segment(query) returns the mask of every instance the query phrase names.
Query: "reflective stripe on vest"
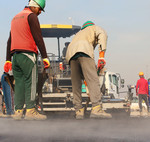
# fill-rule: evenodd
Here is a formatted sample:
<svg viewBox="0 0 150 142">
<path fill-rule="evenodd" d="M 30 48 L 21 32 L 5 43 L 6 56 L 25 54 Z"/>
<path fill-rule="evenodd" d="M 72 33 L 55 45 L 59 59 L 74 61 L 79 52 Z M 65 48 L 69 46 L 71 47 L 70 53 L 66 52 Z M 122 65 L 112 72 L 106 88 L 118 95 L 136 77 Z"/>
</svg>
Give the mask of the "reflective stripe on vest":
<svg viewBox="0 0 150 142">
<path fill-rule="evenodd" d="M 13 19 L 11 23 L 11 51 L 15 50 L 15 49 L 19 50 L 20 48 L 20 50 L 31 51 L 35 52 L 37 54 L 38 52 L 37 47 L 34 40 L 32 35 L 30 29 L 28 22 L 28 18 L 29 14 L 33 13 L 29 8 L 25 8 L 25 9 L 16 15 Z"/>
</svg>

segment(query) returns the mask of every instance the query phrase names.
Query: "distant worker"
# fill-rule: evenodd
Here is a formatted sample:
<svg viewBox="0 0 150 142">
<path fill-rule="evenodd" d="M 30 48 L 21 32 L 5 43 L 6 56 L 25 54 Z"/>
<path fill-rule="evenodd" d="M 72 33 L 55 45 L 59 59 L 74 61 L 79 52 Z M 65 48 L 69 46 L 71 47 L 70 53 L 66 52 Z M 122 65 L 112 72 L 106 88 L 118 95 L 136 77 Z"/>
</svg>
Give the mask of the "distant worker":
<svg viewBox="0 0 150 142">
<path fill-rule="evenodd" d="M 148 97 L 149 103 L 149 108 L 150 106 L 150 77 L 148 80 L 148 95 L 149 93 Z"/>
<path fill-rule="evenodd" d="M 4 66 L 4 68 L 5 72 L 10 71 L 8 70 L 12 67 L 14 77 L 15 81 L 15 94 L 14 98 L 15 104 L 15 113 L 13 117 L 16 121 L 22 119 L 23 115 L 23 108 L 25 103 L 26 109 L 26 113 L 24 119 L 29 120 L 43 120 L 47 118 L 45 115 L 39 114 L 35 108 L 35 103 L 37 79 L 37 60 L 38 48 L 40 52 L 43 59 L 43 61 L 45 68 L 48 68 L 50 65 L 49 59 L 47 58 L 47 54 L 45 46 L 41 32 L 39 21 L 37 16 L 42 13 L 40 12 L 44 10 L 45 4 L 45 0 L 30 0 L 27 6 L 11 20 L 11 27 L 10 36 L 7 43 L 7 51 L 6 62 Z M 11 63 L 11 58 L 13 55 L 13 59 Z"/>
<path fill-rule="evenodd" d="M 147 108 L 147 112 L 149 112 L 149 108 L 148 97 L 148 82 L 144 77 L 144 73 L 143 72 L 139 72 L 139 77 L 141 78 L 137 81 L 136 88 L 136 95 L 138 96 L 139 100 L 139 106 L 141 117 L 143 115 L 142 110 L 142 101 L 144 100 L 146 104 Z"/>
<path fill-rule="evenodd" d="M 68 64 L 65 59 L 68 46 L 70 43 L 71 42 L 65 42 L 65 47 L 63 48 L 62 55 L 62 62 L 60 62 L 60 67 L 62 66 L 62 70 L 61 67 L 60 70 L 64 71 L 63 74 L 63 75 L 67 77 L 69 74 L 70 76 L 70 69 Z"/>
<path fill-rule="evenodd" d="M 65 47 L 63 48 L 62 55 L 63 59 L 66 55 L 66 52 L 69 44 L 71 43 L 69 42 L 65 42 Z"/>
<path fill-rule="evenodd" d="M 71 43 L 69 44 L 66 55 L 66 59 L 69 63 L 71 67 L 71 75 L 73 91 L 73 102 L 76 114 L 76 119 L 83 119 L 84 117 L 84 109 L 82 105 L 82 98 L 81 94 L 82 80 L 86 81 L 90 96 L 90 99 L 92 103 L 92 108 L 90 116 L 92 118 L 110 118 L 113 117 L 109 114 L 103 111 L 102 106 L 102 102 L 101 98 L 102 96 L 100 90 L 99 77 L 98 79 L 97 71 L 94 59 L 94 50 L 98 43 L 99 47 L 99 53 L 98 66 L 97 64 L 98 69 L 102 69 L 104 67 L 105 63 L 104 56 L 106 48 L 107 39 L 107 35 L 105 31 L 100 27 L 95 25 L 92 21 L 88 21 L 83 24 L 83 25 L 81 29 L 74 37 Z"/>
</svg>

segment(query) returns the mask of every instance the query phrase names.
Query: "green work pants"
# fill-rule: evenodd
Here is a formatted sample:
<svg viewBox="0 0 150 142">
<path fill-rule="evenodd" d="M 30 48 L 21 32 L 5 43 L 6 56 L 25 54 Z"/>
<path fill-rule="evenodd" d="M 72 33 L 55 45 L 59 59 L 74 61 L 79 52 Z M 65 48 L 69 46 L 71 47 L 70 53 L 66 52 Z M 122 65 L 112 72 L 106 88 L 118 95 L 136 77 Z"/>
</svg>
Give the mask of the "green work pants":
<svg viewBox="0 0 150 142">
<path fill-rule="evenodd" d="M 35 107 L 36 88 L 37 80 L 37 55 L 34 53 L 14 53 L 13 57 L 12 68 L 15 81 L 15 94 L 14 98 L 15 106 L 15 110 L 22 109 L 23 109 L 25 103 L 27 109 L 29 109 Z"/>
</svg>

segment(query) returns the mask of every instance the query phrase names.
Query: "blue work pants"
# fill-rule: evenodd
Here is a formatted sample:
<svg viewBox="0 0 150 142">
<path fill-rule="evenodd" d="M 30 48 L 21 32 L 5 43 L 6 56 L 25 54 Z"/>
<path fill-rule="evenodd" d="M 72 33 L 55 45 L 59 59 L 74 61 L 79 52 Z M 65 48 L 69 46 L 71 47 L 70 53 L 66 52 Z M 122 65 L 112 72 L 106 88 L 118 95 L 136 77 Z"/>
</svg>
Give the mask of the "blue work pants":
<svg viewBox="0 0 150 142">
<path fill-rule="evenodd" d="M 3 91 L 5 104 L 6 106 L 7 115 L 9 115 L 13 114 L 12 105 L 11 93 L 11 89 L 8 83 L 6 82 L 5 77 L 6 76 L 8 75 L 4 73 L 1 78 L 2 89 Z"/>
</svg>

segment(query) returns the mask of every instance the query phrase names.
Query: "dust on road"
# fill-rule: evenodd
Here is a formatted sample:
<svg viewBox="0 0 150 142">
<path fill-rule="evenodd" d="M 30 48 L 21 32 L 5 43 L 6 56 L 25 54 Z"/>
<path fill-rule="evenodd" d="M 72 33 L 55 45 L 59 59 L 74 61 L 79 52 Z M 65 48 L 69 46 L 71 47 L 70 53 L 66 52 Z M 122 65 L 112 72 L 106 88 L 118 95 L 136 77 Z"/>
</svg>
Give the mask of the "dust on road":
<svg viewBox="0 0 150 142">
<path fill-rule="evenodd" d="M 0 142 L 149 142 L 150 137 L 149 130 L 150 124 L 149 126 L 150 118 L 131 118 L 124 113 L 120 113 L 114 114 L 112 119 L 89 119 L 88 116 L 83 120 L 77 120 L 73 117 L 74 113 L 64 113 L 63 115 L 58 113 L 48 113 L 48 119 L 45 121 L 15 121 L 11 118 L 0 118 Z"/>
</svg>

